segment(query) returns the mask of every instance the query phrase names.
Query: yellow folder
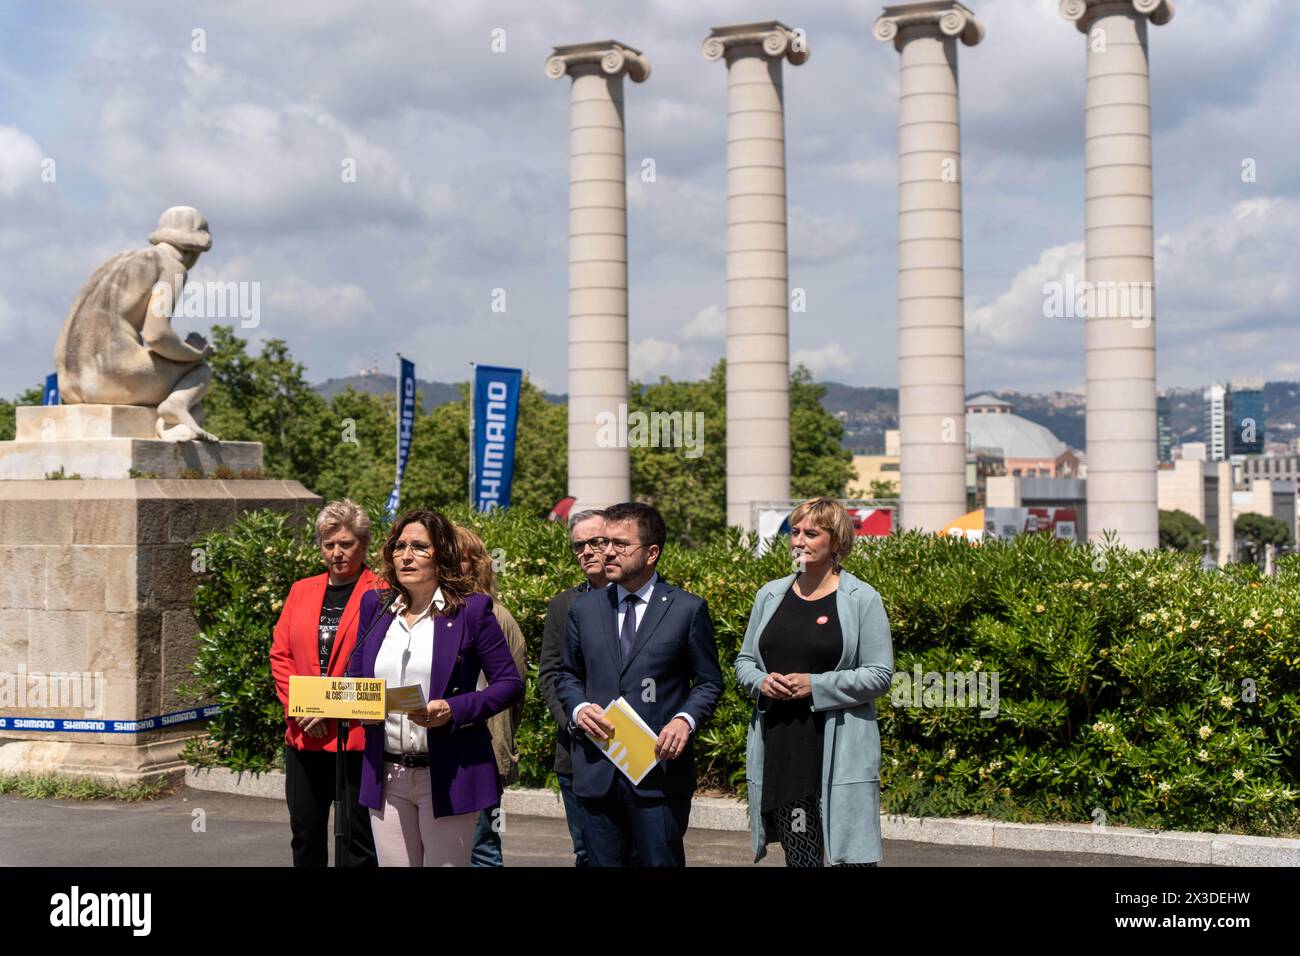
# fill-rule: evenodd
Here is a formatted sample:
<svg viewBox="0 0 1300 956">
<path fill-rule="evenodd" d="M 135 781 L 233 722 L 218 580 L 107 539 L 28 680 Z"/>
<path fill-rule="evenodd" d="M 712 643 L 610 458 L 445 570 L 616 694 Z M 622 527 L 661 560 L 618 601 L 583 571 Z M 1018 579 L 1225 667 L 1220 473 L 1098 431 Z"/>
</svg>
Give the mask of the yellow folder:
<svg viewBox="0 0 1300 956">
<path fill-rule="evenodd" d="M 604 711 L 605 721 L 614 726 L 614 731 L 608 740 L 591 739 L 632 783 L 639 784 L 659 761 L 655 755 L 655 745 L 658 737 L 624 698 L 620 697 L 609 704 Z"/>
</svg>

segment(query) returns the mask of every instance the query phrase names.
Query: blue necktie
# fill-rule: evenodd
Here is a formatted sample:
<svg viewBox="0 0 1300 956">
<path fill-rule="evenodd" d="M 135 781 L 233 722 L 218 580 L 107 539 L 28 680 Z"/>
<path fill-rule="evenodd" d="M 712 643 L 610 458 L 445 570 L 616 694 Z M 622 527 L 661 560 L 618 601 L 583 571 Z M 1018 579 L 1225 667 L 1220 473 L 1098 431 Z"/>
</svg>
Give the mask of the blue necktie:
<svg viewBox="0 0 1300 956">
<path fill-rule="evenodd" d="M 625 612 L 620 633 L 620 643 L 624 662 L 630 657 L 636 634 L 637 625 L 636 616 L 636 606 L 640 599 L 636 594 L 629 594 L 624 598 Z"/>
</svg>

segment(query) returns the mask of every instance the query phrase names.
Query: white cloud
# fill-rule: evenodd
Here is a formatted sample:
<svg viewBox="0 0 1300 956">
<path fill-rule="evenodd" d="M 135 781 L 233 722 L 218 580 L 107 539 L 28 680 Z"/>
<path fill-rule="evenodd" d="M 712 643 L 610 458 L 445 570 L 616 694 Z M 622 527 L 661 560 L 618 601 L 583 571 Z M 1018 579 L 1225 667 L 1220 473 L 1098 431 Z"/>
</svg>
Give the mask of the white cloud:
<svg viewBox="0 0 1300 956">
<path fill-rule="evenodd" d="M 20 130 L 10 126 L 0 126 L 0 197 L 14 197 L 21 191 L 33 190 L 42 184 L 41 175 L 42 150 L 36 141 Z"/>
<path fill-rule="evenodd" d="M 1048 319 L 1044 317 L 1045 286 L 1049 283 L 1063 281 L 1067 275 L 1074 275 L 1076 282 L 1084 277 L 1084 243 L 1080 241 L 1046 248 L 1034 264 L 1021 269 L 1012 280 L 1010 286 L 993 301 L 967 313 L 968 334 L 976 341 L 984 339 L 991 345 L 1001 346 L 1050 339 L 1050 322 L 1078 321 L 1064 318 Z"/>
<path fill-rule="evenodd" d="M 565 382 L 570 82 L 546 80 L 541 65 L 551 45 L 604 34 L 643 48 L 655 69 L 646 84 L 624 83 L 632 332 L 646 343 L 633 368 L 644 377 L 703 375 L 720 354 L 725 285 L 727 70 L 699 54 L 710 25 L 751 19 L 746 3 L 655 0 L 641 6 L 580 0 L 547 10 L 525 0 L 481 4 L 391 0 L 380 18 L 361 0 L 220 4 L 205 8 L 206 54 L 190 51 L 193 12 L 158 0 L 121 0 L 108 16 L 92 11 L 52 28 L 42 5 L 27 5 L 0 39 L 0 101 L 11 106 L 0 134 L 0 292 L 9 304 L 11 342 L 0 354 L 0 397 L 29 386 L 32 369 L 46 370 L 59 324 L 81 283 L 113 252 L 142 246 L 160 211 L 176 203 L 195 204 L 210 220 L 216 245 L 198 266 L 203 277 L 263 280 L 266 334 L 285 338 L 314 381 L 353 370 L 358 324 L 365 324 L 363 356 L 420 350 L 422 376 L 460 379 L 469 359 L 528 365 L 553 382 Z M 1212 376 L 1283 375 L 1300 350 L 1294 304 L 1300 142 L 1290 117 L 1300 72 L 1293 19 L 1279 0 L 1200 0 L 1181 5 L 1171 25 L 1151 29 L 1158 272 L 1157 330 L 1162 383 L 1194 383 Z M 1084 38 L 1057 13 L 1058 0 L 980 0 L 987 37 L 977 48 L 960 47 L 966 288 L 969 308 L 968 383 L 980 387 L 1052 387 L 1082 379 L 1082 322 L 1042 319 L 1042 281 L 1073 264 L 1051 258 L 1083 238 Z M 809 312 L 791 317 L 797 340 L 840 380 L 879 386 L 895 383 L 899 54 L 870 36 L 877 9 L 806 0 L 791 25 L 806 29 L 814 55 L 805 66 L 784 68 L 792 285 L 808 289 Z M 853 345 L 861 358 L 849 367 L 819 346 L 830 341 Z M 39 158 L 58 158 L 58 185 L 39 183 Z M 509 290 L 509 315 L 488 312 L 492 288 Z M 358 182 L 342 184 L 340 161 L 358 159 Z M 1256 159 L 1259 183 L 1240 182 L 1242 159 Z M 640 182 L 640 161 L 655 158 L 656 182 Z M 491 30 L 508 33 L 508 52 L 491 52 Z"/>
<path fill-rule="evenodd" d="M 792 369 L 801 364 L 808 368 L 815 378 L 821 378 L 854 368 L 857 362 L 856 354 L 835 343 L 829 343 L 819 349 L 809 349 L 794 351 L 790 364 Z"/>
<path fill-rule="evenodd" d="M 681 330 L 680 337 L 683 341 L 720 341 L 725 339 L 726 325 L 726 318 L 725 313 L 717 304 L 710 304 L 695 315 Z"/>
<path fill-rule="evenodd" d="M 684 347 L 678 342 L 655 338 L 646 338 L 634 342 L 629 350 L 630 368 L 629 373 L 630 377 L 647 383 L 657 381 L 662 374 L 675 379 L 698 380 L 707 376 L 710 364 L 707 358 L 697 348 Z"/>
</svg>

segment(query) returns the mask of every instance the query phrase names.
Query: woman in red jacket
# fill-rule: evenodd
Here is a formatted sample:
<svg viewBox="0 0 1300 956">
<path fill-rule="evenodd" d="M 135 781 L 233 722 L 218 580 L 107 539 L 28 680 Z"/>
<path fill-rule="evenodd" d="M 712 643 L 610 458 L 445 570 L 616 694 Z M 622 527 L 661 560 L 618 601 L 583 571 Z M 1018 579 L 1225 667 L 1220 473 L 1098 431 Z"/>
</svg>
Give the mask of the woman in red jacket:
<svg viewBox="0 0 1300 956">
<path fill-rule="evenodd" d="M 327 820 L 335 796 L 337 723 L 336 719 L 287 717 L 289 681 L 291 675 L 344 676 L 356 640 L 358 611 L 362 595 L 378 586 L 378 579 L 364 564 L 370 541 L 370 521 L 364 509 L 347 499 L 327 504 L 316 517 L 316 537 L 327 572 L 294 582 L 275 628 L 270 660 L 279 698 L 286 709 L 285 759 L 286 795 L 290 816 L 294 866 L 326 866 L 328 854 Z M 351 837 L 347 856 L 338 866 L 376 866 L 376 858 L 368 809 L 358 803 L 362 756 L 365 740 L 365 729 L 358 721 L 351 726 L 345 745 L 346 805 L 351 809 Z"/>
</svg>

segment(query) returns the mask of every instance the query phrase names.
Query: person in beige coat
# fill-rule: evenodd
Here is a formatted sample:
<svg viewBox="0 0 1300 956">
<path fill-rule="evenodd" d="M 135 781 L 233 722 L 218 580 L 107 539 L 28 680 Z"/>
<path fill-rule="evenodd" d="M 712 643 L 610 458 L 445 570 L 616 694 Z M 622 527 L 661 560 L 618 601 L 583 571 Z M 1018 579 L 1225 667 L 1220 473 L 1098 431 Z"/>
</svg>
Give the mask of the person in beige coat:
<svg viewBox="0 0 1300 956">
<path fill-rule="evenodd" d="M 486 594 L 493 599 L 492 611 L 505 635 L 509 649 L 522 679 L 527 680 L 526 642 L 522 631 L 513 616 L 498 600 L 494 563 L 483 541 L 473 531 L 457 526 L 456 531 L 462 569 L 471 582 L 474 592 Z M 487 723 L 503 788 L 518 782 L 520 758 L 516 743 L 516 732 L 522 718 L 523 697 L 514 706 L 489 718 Z M 504 822 L 499 806 L 480 812 L 471 861 L 471 866 L 498 867 L 503 865 L 500 834 Z M 484 677 L 480 674 L 480 684 L 484 683 Z"/>
</svg>

